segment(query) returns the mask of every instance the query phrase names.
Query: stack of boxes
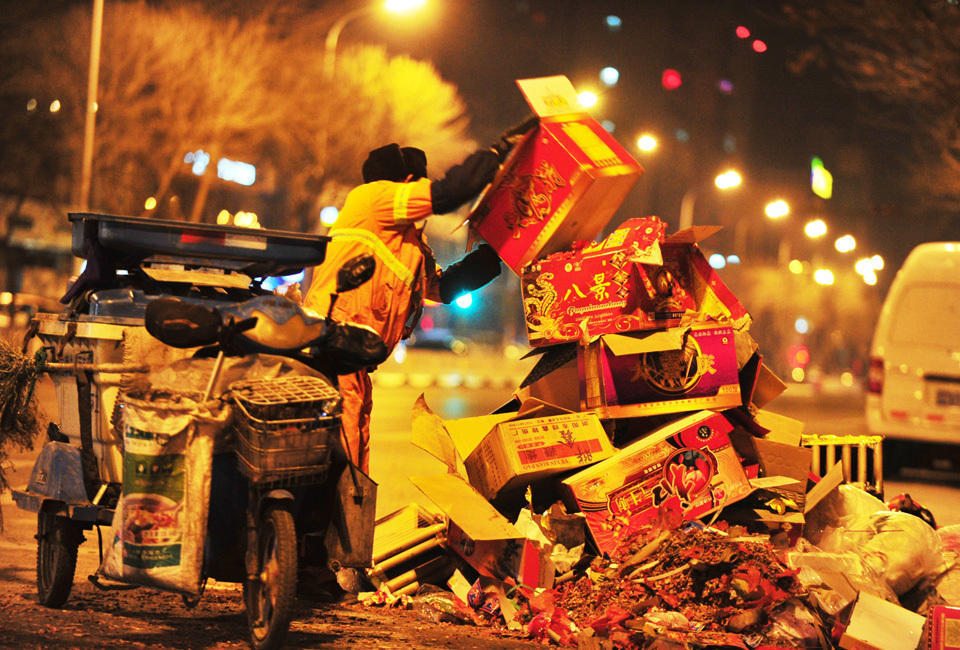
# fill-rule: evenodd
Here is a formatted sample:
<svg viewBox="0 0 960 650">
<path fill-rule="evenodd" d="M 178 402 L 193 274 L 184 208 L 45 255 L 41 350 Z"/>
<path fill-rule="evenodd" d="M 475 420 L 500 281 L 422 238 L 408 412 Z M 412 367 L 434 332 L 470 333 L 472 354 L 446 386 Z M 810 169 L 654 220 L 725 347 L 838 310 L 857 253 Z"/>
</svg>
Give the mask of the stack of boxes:
<svg viewBox="0 0 960 650">
<path fill-rule="evenodd" d="M 749 459 L 746 470 L 740 448 L 754 449 L 737 438 L 759 436 L 769 431 L 752 418 L 759 408 L 784 387 L 766 368 L 749 333 L 750 316 L 709 265 L 697 244 L 719 228 L 695 227 L 666 236 L 667 224 L 656 217 L 630 218 L 599 242 L 590 241 L 604 229 L 643 169 L 595 120 L 580 110 L 571 83 L 563 76 L 517 81 L 541 123 L 512 152 L 470 216 L 471 231 L 491 245 L 520 279 L 529 345 L 542 357 L 515 395 L 518 411 L 451 422 L 434 419 L 420 429 L 420 444 L 440 458 L 485 500 L 494 503 L 507 492 L 552 474 L 568 506 L 585 513 L 589 530 L 601 551 L 611 551 L 625 532 L 655 522 L 673 527 L 741 500 L 753 491 L 746 472 L 757 473 L 763 459 Z M 456 524 L 465 517 L 462 489 L 456 504 L 414 479 Z"/>
</svg>

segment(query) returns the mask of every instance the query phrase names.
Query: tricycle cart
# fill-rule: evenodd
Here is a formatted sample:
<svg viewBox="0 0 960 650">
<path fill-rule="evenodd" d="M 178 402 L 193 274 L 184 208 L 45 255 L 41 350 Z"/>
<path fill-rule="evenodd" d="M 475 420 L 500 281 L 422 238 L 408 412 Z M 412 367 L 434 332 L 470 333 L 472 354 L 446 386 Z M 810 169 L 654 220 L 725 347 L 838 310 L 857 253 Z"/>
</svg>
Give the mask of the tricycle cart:
<svg viewBox="0 0 960 650">
<path fill-rule="evenodd" d="M 37 583 L 40 603 L 57 608 L 66 602 L 73 584 L 78 547 L 86 530 L 97 528 L 102 550 L 101 528 L 124 516 L 124 433 L 125 392 L 135 383 L 143 384 L 151 371 L 220 350 L 205 395 L 209 398 L 225 354 L 268 352 L 308 360 L 312 357 L 285 350 L 238 346 L 241 332 L 274 313 L 262 304 L 281 301 L 280 311 L 299 312 L 297 307 L 260 286 L 266 277 L 287 275 L 323 262 L 328 238 L 277 231 L 84 213 L 72 214 L 74 254 L 87 258 L 87 269 L 77 280 L 70 305 L 60 315 L 42 314 L 34 319 L 29 335 L 39 338 L 43 371 L 53 378 L 60 421 L 51 425 L 25 490 L 13 491 L 17 506 L 38 515 Z M 206 518 L 202 577 L 243 583 L 253 648 L 280 646 L 291 618 L 299 569 L 312 565 L 369 567 L 377 485 L 346 461 L 339 444 L 339 396 L 334 379 L 317 372 L 315 366 L 266 381 L 250 375 L 211 395 L 234 413 L 226 432 L 235 435 L 234 447 L 212 455 L 209 486 L 210 516 Z M 217 320 L 213 337 L 192 344 L 160 343 L 147 327 L 148 305 L 170 299 Z M 131 541 L 113 526 L 127 572 L 143 535 Z M 240 323 L 230 313 L 239 304 L 259 301 L 253 315 Z M 331 322 L 297 313 L 296 317 L 323 331 Z M 195 593 L 178 590 L 190 606 L 202 591 L 202 581 Z M 165 588 L 140 578 L 125 580 L 125 572 L 118 581 Z M 322 338 L 313 337 L 309 351 L 322 354 Z M 189 325 L 189 316 L 169 320 L 177 326 Z M 159 435 L 150 443 L 166 444 Z M 175 520 L 178 509 L 167 510 Z"/>
</svg>

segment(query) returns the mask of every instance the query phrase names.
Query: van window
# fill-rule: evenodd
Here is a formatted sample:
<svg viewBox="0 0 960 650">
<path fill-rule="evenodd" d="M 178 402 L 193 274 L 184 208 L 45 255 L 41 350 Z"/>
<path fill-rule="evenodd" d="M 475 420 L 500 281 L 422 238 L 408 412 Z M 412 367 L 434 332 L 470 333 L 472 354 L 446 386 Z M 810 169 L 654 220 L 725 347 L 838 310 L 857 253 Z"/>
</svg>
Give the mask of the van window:
<svg viewBox="0 0 960 650">
<path fill-rule="evenodd" d="M 931 284 L 913 284 L 905 288 L 893 310 L 890 335 L 891 342 L 944 347 L 957 345 L 960 332 L 960 284 Z"/>
</svg>

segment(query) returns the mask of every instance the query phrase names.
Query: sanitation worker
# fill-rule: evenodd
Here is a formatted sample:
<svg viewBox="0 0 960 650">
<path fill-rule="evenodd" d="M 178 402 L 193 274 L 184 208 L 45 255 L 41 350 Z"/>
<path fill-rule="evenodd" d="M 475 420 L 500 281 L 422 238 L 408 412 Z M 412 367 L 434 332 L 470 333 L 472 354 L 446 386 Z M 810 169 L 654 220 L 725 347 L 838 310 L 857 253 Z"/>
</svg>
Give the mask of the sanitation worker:
<svg viewBox="0 0 960 650">
<path fill-rule="evenodd" d="M 426 154 L 418 148 L 388 144 L 370 152 L 362 167 L 363 184 L 351 190 L 334 226 L 329 230 L 330 239 L 324 264 L 312 269 L 311 277 L 305 280 L 304 306 L 325 315 L 336 284 L 336 272 L 344 262 L 361 253 L 372 253 L 376 260 L 376 269 L 372 279 L 359 288 L 339 296 L 332 313 L 335 319 L 369 326 L 380 334 L 391 353 L 399 341 L 407 337 L 417 325 L 425 298 L 450 303 L 464 292 L 480 288 L 500 274 L 500 261 L 493 249 L 483 243 L 464 258 L 441 273 L 422 231 L 428 216 L 452 212 L 477 195 L 489 183 L 508 152 L 536 123 L 534 118 L 506 131 L 490 149 L 476 151 L 438 180 L 428 179 Z M 339 386 L 343 399 L 342 432 L 347 454 L 360 469 L 369 474 L 369 429 L 372 406 L 372 384 L 367 370 L 339 376 Z"/>
</svg>

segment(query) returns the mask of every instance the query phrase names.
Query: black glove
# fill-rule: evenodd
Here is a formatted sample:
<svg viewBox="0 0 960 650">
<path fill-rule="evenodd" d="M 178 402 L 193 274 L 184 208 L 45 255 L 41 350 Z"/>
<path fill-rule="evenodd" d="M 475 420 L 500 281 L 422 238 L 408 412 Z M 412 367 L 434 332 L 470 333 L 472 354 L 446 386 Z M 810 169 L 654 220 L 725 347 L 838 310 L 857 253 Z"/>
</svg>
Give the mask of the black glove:
<svg viewBox="0 0 960 650">
<path fill-rule="evenodd" d="M 502 133 L 497 141 L 491 145 L 491 149 L 497 154 L 502 163 L 513 147 L 525 137 L 527 133 L 536 127 L 539 123 L 539 117 L 532 115 L 521 122 L 509 128 Z"/>
<path fill-rule="evenodd" d="M 441 274 L 439 285 L 441 299 L 444 304 L 449 304 L 465 292 L 473 291 L 485 285 L 501 274 L 501 263 L 499 258 L 491 247 L 487 244 L 480 244 L 477 248 L 458 262 L 445 269 Z"/>
</svg>

